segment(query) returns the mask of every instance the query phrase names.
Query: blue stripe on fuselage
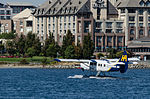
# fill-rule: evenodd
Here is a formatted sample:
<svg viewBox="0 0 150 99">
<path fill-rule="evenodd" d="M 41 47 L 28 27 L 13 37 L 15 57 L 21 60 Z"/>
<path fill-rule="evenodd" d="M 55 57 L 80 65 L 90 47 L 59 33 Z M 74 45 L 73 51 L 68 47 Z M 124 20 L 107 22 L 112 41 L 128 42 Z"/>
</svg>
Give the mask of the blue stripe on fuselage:
<svg viewBox="0 0 150 99">
<path fill-rule="evenodd" d="M 108 71 L 110 72 L 115 71 L 119 71 L 121 69 L 117 68 L 113 68 L 113 67 Z"/>
</svg>

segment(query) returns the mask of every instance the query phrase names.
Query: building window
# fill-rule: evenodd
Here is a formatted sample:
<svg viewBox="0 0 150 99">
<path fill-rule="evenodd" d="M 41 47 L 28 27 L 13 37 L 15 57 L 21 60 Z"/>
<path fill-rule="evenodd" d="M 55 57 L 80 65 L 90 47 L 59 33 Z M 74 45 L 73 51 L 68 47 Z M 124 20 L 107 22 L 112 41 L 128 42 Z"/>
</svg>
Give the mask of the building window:
<svg viewBox="0 0 150 99">
<path fill-rule="evenodd" d="M 150 15 L 150 10 L 148 10 L 148 14 Z"/>
<path fill-rule="evenodd" d="M 49 23 L 51 23 L 51 17 L 48 18 Z"/>
<path fill-rule="evenodd" d="M 143 23 L 139 23 L 139 26 L 142 27 L 143 27 Z"/>
<path fill-rule="evenodd" d="M 62 22 L 62 16 L 60 16 L 60 22 Z"/>
<path fill-rule="evenodd" d="M 62 29 L 62 24 L 60 22 L 60 29 Z"/>
<path fill-rule="evenodd" d="M 100 43 L 102 42 L 102 37 L 98 36 L 97 38 L 97 42 Z"/>
<path fill-rule="evenodd" d="M 135 13 L 137 11 L 134 9 L 128 9 L 128 13 Z"/>
<path fill-rule="evenodd" d="M 132 35 L 135 33 L 134 29 L 131 29 L 130 32 L 131 36 Z"/>
<path fill-rule="evenodd" d="M 37 30 L 39 30 L 39 23 L 37 26 Z"/>
<path fill-rule="evenodd" d="M 37 23 L 39 23 L 39 16 L 37 19 Z"/>
<path fill-rule="evenodd" d="M 75 28 L 75 23 L 73 23 L 73 28 Z"/>
<path fill-rule="evenodd" d="M 132 37 L 130 37 L 130 41 L 131 41 L 135 38 Z"/>
<path fill-rule="evenodd" d="M 108 35 L 107 42 L 111 43 L 112 42 L 112 38 L 113 37 L 109 36 Z"/>
<path fill-rule="evenodd" d="M 135 23 L 129 23 L 130 28 L 131 27 L 134 27 L 135 25 Z"/>
<path fill-rule="evenodd" d="M 143 9 L 140 9 L 139 12 L 140 15 L 143 15 L 143 11 L 144 13 Z"/>
<path fill-rule="evenodd" d="M 75 16 L 73 16 L 73 21 L 75 21 Z"/>
<path fill-rule="evenodd" d="M 6 14 L 9 15 L 11 14 L 11 10 L 6 10 Z"/>
<path fill-rule="evenodd" d="M 55 24 L 53 24 L 53 30 L 55 30 Z"/>
<path fill-rule="evenodd" d="M 69 20 L 67 21 L 71 22 L 71 16 L 69 16 Z"/>
<path fill-rule="evenodd" d="M 125 9 L 121 9 L 121 13 L 125 13 Z"/>
<path fill-rule="evenodd" d="M 43 16 L 41 19 L 41 23 L 43 23 Z"/>
<path fill-rule="evenodd" d="M 122 28 L 123 27 L 123 23 L 121 22 L 117 22 L 116 25 L 117 28 Z"/>
<path fill-rule="evenodd" d="M 149 28 L 148 35 L 150 35 L 150 30 Z"/>
<path fill-rule="evenodd" d="M 23 25 L 23 21 L 20 21 L 20 25 L 22 26 Z"/>
<path fill-rule="evenodd" d="M 64 22 L 66 22 L 66 16 L 64 16 Z"/>
<path fill-rule="evenodd" d="M 118 29 L 117 28 L 116 33 L 123 33 L 123 30 L 122 29 Z"/>
<path fill-rule="evenodd" d="M 64 29 L 66 29 L 66 23 L 64 23 Z"/>
<path fill-rule="evenodd" d="M 73 29 L 73 33 L 75 34 L 75 29 Z"/>
<path fill-rule="evenodd" d="M 143 29 L 140 29 L 139 34 L 142 35 L 143 35 Z"/>
<path fill-rule="evenodd" d="M 96 28 L 101 28 L 102 22 L 96 22 Z"/>
<path fill-rule="evenodd" d="M 150 23 L 148 23 L 149 28 L 150 27 Z"/>
<path fill-rule="evenodd" d="M 51 27 L 51 24 L 48 24 L 48 28 L 50 31 Z"/>
<path fill-rule="evenodd" d="M 6 23 L 5 26 L 8 27 L 8 23 Z"/>
<path fill-rule="evenodd" d="M 106 24 L 106 28 L 112 28 L 112 22 L 107 22 Z"/>
<path fill-rule="evenodd" d="M 143 21 L 143 17 L 140 16 L 139 19 L 139 21 Z"/>
<path fill-rule="evenodd" d="M 143 7 L 144 7 L 145 4 L 143 0 L 139 2 L 139 5 Z"/>
<path fill-rule="evenodd" d="M 148 21 L 150 21 L 150 17 L 148 17 Z"/>
<path fill-rule="evenodd" d="M 150 1 L 147 1 L 145 5 L 149 7 L 150 7 Z"/>
<path fill-rule="evenodd" d="M 8 29 L 7 28 L 5 32 L 8 33 Z"/>
<path fill-rule="evenodd" d="M 53 24 L 55 21 L 55 17 L 53 17 Z"/>
<path fill-rule="evenodd" d="M 106 33 L 112 33 L 112 29 L 106 29 Z"/>
<path fill-rule="evenodd" d="M 135 17 L 134 16 L 130 16 L 129 19 L 129 21 L 135 21 Z"/>
<path fill-rule="evenodd" d="M 5 10 L 0 10 L 0 14 L 3 15 L 5 14 Z"/>
<path fill-rule="evenodd" d="M 43 23 L 41 26 L 41 30 L 43 30 Z"/>
<path fill-rule="evenodd" d="M 7 21 L 8 20 L 12 18 L 10 16 L 6 16 Z"/>
<path fill-rule="evenodd" d="M 122 43 L 122 37 L 120 35 L 118 38 L 118 42 L 121 43 Z"/>
</svg>

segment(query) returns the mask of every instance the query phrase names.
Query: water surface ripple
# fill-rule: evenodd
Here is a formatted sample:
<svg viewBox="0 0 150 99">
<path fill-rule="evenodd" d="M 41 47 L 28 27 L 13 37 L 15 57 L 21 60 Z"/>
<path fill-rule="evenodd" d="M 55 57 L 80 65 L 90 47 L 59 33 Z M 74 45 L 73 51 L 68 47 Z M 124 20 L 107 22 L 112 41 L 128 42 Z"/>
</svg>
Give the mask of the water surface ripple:
<svg viewBox="0 0 150 99">
<path fill-rule="evenodd" d="M 91 99 L 112 98 L 140 98 L 144 99 L 143 98 L 147 99 L 150 98 L 150 69 L 134 69 L 128 70 L 126 74 L 121 74 L 118 72 L 111 73 L 107 73 L 106 75 L 110 75 L 117 78 L 109 79 L 90 79 L 86 78 L 78 79 L 68 79 L 69 76 L 78 75 L 82 75 L 82 71 L 74 69 L 0 69 L 0 99 L 2 98 L 7 99 Z"/>
</svg>

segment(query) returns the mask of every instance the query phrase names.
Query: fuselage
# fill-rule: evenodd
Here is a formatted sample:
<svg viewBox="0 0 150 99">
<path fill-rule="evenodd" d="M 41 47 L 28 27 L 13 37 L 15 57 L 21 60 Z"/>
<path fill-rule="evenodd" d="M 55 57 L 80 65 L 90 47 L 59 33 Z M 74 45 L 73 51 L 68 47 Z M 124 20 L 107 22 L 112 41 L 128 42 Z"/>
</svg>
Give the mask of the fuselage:
<svg viewBox="0 0 150 99">
<path fill-rule="evenodd" d="M 107 62 L 109 61 L 103 60 L 97 60 L 95 61 L 91 61 L 88 63 L 89 62 L 85 63 L 80 63 L 82 69 L 83 68 L 85 70 L 97 71 L 108 72 L 119 71 L 120 70 L 120 66 L 116 64 L 112 63 Z"/>
</svg>

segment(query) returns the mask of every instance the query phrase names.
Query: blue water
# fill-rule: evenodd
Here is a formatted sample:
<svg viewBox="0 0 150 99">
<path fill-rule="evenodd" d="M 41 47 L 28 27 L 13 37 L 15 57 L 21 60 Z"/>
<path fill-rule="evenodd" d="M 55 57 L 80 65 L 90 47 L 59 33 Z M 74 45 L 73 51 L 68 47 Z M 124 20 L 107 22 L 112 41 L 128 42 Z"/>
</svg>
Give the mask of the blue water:
<svg viewBox="0 0 150 99">
<path fill-rule="evenodd" d="M 139 98 L 146 98 L 146 99 L 150 98 L 150 69 L 134 69 L 128 70 L 126 74 L 121 74 L 118 72 L 111 73 L 107 73 L 106 75 L 110 75 L 118 78 L 116 78 L 110 79 L 112 78 L 106 79 L 90 79 L 86 78 L 78 79 L 68 79 L 68 76 L 78 75 L 82 75 L 82 71 L 75 69 L 0 69 L 0 99 L 91 99 L 112 98 L 132 98 Z"/>
</svg>

